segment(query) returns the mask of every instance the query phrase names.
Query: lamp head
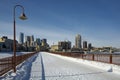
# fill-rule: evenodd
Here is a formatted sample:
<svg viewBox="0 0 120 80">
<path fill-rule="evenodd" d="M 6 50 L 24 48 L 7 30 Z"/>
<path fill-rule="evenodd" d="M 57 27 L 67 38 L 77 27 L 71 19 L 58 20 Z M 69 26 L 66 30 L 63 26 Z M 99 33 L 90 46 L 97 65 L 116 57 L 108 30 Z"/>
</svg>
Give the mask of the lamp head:
<svg viewBox="0 0 120 80">
<path fill-rule="evenodd" d="M 27 18 L 23 12 L 19 18 L 22 20 L 26 20 Z"/>
</svg>

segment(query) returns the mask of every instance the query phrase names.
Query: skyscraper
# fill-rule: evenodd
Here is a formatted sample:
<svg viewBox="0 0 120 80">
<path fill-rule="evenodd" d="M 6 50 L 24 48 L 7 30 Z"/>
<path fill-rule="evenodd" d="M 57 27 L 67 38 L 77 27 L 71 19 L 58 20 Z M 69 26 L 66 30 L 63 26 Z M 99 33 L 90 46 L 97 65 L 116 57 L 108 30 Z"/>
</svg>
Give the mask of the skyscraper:
<svg viewBox="0 0 120 80">
<path fill-rule="evenodd" d="M 79 34 L 77 34 L 75 38 L 75 47 L 81 49 L 81 35 Z"/>
<path fill-rule="evenodd" d="M 30 46 L 34 46 L 34 36 L 32 36 L 34 35 L 30 36 Z"/>
<path fill-rule="evenodd" d="M 71 42 L 69 41 L 62 41 L 58 42 L 58 47 L 59 45 L 62 49 L 63 50 L 67 50 L 71 49 Z"/>
<path fill-rule="evenodd" d="M 34 36 L 33 35 L 31 36 L 30 37 L 32 43 L 34 40 Z"/>
<path fill-rule="evenodd" d="M 83 49 L 87 48 L 87 41 L 83 41 Z"/>
<path fill-rule="evenodd" d="M 41 41 L 41 45 L 44 46 L 48 45 L 47 44 L 47 39 L 42 39 Z"/>
<path fill-rule="evenodd" d="M 40 38 L 36 38 L 36 43 L 37 45 L 41 45 L 41 43 Z"/>
<path fill-rule="evenodd" d="M 26 36 L 25 39 L 27 48 L 28 47 L 30 46 L 30 36 Z"/>
<path fill-rule="evenodd" d="M 24 33 L 21 32 L 19 38 L 19 43 L 22 44 L 24 43 Z"/>
<path fill-rule="evenodd" d="M 88 50 L 91 50 L 92 48 L 92 44 L 90 42 L 88 45 Z"/>
<path fill-rule="evenodd" d="M 31 47 L 34 46 L 34 36 L 33 35 L 31 36 L 26 36 L 26 40 L 25 38 L 26 42 L 26 45 L 30 47 L 31 45 Z"/>
</svg>

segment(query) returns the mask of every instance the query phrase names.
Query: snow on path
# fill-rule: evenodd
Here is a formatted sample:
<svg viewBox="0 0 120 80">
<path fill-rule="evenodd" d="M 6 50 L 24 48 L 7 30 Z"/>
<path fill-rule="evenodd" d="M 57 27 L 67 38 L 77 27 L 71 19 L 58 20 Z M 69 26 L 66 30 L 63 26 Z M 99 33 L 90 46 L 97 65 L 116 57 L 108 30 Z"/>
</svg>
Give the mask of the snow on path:
<svg viewBox="0 0 120 80">
<path fill-rule="evenodd" d="M 30 79 L 31 80 L 43 80 L 44 78 L 42 76 L 44 72 L 43 73 L 44 69 L 42 69 L 43 67 L 42 57 L 41 54 L 39 54 L 36 59 L 32 64 L 31 72 Z"/>
<path fill-rule="evenodd" d="M 45 52 L 41 52 L 36 59 L 37 60 L 32 63 L 31 75 L 29 80 L 120 80 L 120 75 L 112 73 L 113 72 L 108 72 L 100 69 L 91 67 L 92 66 L 85 65 L 75 62 L 70 61 L 59 57 L 57 57 Z"/>
</svg>

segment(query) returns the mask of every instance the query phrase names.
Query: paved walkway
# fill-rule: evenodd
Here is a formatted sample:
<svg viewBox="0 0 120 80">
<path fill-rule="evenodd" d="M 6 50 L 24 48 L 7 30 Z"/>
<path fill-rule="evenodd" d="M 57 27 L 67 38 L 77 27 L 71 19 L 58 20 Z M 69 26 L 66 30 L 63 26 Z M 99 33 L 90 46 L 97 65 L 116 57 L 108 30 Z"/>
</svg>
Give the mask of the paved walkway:
<svg viewBox="0 0 120 80">
<path fill-rule="evenodd" d="M 40 52 L 42 53 L 39 53 L 37 58 L 36 59 L 32 64 L 31 73 L 30 80 L 120 80 L 120 75 L 112 73 L 113 72 L 108 72 L 95 68 L 94 68 L 90 66 L 85 65 L 75 62 L 71 62 L 73 61 L 66 60 L 62 58 L 57 57 L 45 52 Z"/>
</svg>

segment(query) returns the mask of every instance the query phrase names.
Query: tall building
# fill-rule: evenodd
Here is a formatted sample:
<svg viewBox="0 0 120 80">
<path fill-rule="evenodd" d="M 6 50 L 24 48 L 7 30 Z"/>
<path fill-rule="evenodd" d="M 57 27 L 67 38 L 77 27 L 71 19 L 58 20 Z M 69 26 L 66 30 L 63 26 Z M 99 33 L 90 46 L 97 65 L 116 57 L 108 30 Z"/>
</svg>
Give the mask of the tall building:
<svg viewBox="0 0 120 80">
<path fill-rule="evenodd" d="M 43 51 L 48 51 L 49 47 L 48 42 L 47 44 L 47 39 L 42 39 L 41 41 L 41 45 L 40 50 Z"/>
<path fill-rule="evenodd" d="M 47 39 L 42 39 L 41 41 L 41 45 L 44 46 L 48 45 L 47 44 Z"/>
<path fill-rule="evenodd" d="M 69 41 L 60 41 L 59 43 L 58 41 L 58 46 L 61 47 L 62 50 L 67 50 L 71 49 L 71 42 Z"/>
<path fill-rule="evenodd" d="M 83 41 L 83 49 L 86 49 L 87 47 L 87 41 Z"/>
<path fill-rule="evenodd" d="M 40 38 L 36 38 L 36 43 L 37 45 L 41 45 L 41 43 Z"/>
<path fill-rule="evenodd" d="M 34 35 L 30 36 L 30 46 L 34 46 L 34 36 L 32 36 Z"/>
<path fill-rule="evenodd" d="M 75 38 L 75 48 L 77 48 L 81 49 L 81 43 L 82 39 L 81 41 L 81 35 L 79 34 L 77 34 Z"/>
<path fill-rule="evenodd" d="M 34 42 L 34 36 L 33 35 L 31 36 L 27 36 L 25 37 L 26 45 L 29 47 L 33 47 L 35 45 Z"/>
<path fill-rule="evenodd" d="M 19 38 L 19 43 L 22 44 L 24 43 L 24 33 L 21 32 Z"/>
<path fill-rule="evenodd" d="M 88 45 L 88 49 L 91 50 L 92 48 L 92 44 L 90 42 Z"/>
<path fill-rule="evenodd" d="M 31 41 L 34 41 L 34 36 L 32 36 L 34 35 L 30 36 Z"/>
<path fill-rule="evenodd" d="M 30 36 L 26 36 L 25 38 L 26 46 L 29 47 L 30 47 Z"/>
</svg>

